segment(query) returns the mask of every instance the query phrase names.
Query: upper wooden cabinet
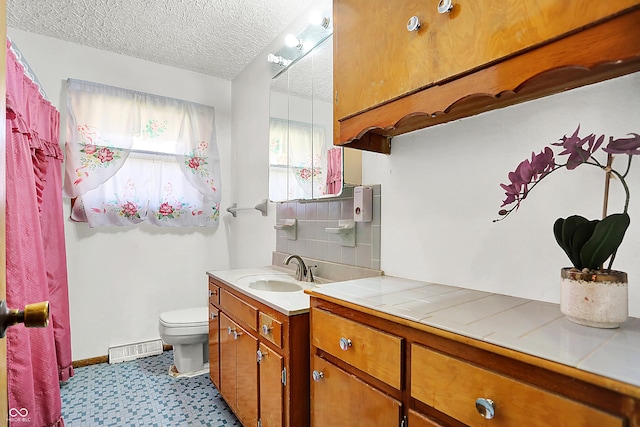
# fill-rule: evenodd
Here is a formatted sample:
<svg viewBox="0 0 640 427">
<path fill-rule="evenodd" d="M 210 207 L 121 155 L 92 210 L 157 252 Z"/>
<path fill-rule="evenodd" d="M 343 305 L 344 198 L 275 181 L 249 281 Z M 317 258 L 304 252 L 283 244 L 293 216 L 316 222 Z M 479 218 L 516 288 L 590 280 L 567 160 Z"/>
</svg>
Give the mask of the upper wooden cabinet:
<svg viewBox="0 0 640 427">
<path fill-rule="evenodd" d="M 445 0 L 334 0 L 334 114 L 337 120 L 336 144 L 389 153 L 389 138 L 395 135 L 594 82 L 640 70 L 640 0 L 619 0 L 612 2 L 585 0 L 562 2 L 555 0 L 522 1 L 454 0 L 450 12 L 440 13 L 438 7 L 444 5 Z M 409 32 L 408 23 L 413 16 L 421 23 L 417 30 Z"/>
</svg>

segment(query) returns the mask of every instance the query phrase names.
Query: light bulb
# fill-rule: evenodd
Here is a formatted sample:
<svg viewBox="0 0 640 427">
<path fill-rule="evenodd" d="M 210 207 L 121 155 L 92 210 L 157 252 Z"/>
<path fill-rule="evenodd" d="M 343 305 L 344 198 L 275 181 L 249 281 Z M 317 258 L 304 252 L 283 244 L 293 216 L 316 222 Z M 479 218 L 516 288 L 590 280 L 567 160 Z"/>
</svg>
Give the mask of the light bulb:
<svg viewBox="0 0 640 427">
<path fill-rule="evenodd" d="M 321 26 L 325 28 L 328 28 L 330 23 L 330 18 L 328 17 L 323 16 L 320 12 L 315 12 L 310 15 L 309 22 L 313 25 Z"/>
<path fill-rule="evenodd" d="M 303 46 L 303 42 L 293 34 L 290 34 L 285 37 L 285 44 L 289 47 L 296 47 L 301 50 Z"/>
<path fill-rule="evenodd" d="M 284 58 L 282 56 L 278 56 L 270 53 L 267 57 L 268 62 L 271 63 L 286 67 L 290 65 L 292 61 Z"/>
</svg>

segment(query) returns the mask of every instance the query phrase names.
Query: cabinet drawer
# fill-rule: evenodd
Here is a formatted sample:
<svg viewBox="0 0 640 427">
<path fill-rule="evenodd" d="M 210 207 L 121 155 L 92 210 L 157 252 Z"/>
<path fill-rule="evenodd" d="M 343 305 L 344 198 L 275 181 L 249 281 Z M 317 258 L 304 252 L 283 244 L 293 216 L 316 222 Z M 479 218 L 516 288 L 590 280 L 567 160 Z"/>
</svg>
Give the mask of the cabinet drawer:
<svg viewBox="0 0 640 427">
<path fill-rule="evenodd" d="M 220 287 L 211 279 L 209 279 L 209 303 L 218 306 L 220 302 L 219 294 L 220 292 Z"/>
<path fill-rule="evenodd" d="M 270 341 L 278 346 L 278 347 L 282 348 L 282 322 L 281 322 L 266 314 L 261 312 L 259 315 L 259 323 L 260 331 L 259 329 L 260 336 Z"/>
<path fill-rule="evenodd" d="M 258 309 L 245 302 L 232 294 L 221 288 L 219 292 L 220 301 L 220 305 L 223 311 L 233 317 L 242 322 L 247 326 L 254 331 L 257 331 Z"/>
<path fill-rule="evenodd" d="M 401 386 L 402 339 L 367 326 L 332 314 L 322 310 L 314 309 L 311 314 L 313 346 L 323 350 L 399 390 Z"/>
<path fill-rule="evenodd" d="M 411 347 L 411 382 L 410 391 L 412 397 L 470 426 L 512 426 L 525 425 L 529 427 L 558 426 L 574 426 L 623 427 L 624 421 L 620 418 L 553 393 L 526 384 L 414 344 Z M 490 399 L 494 403 L 495 415 L 493 419 L 484 419 L 476 409 L 476 402 L 478 398 Z"/>
</svg>

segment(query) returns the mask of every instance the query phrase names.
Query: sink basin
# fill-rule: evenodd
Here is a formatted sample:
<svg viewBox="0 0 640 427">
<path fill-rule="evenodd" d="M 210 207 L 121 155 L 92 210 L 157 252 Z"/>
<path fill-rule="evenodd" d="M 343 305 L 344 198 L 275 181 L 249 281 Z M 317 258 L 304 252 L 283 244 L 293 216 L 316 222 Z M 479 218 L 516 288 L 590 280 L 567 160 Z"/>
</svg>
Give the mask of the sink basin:
<svg viewBox="0 0 640 427">
<path fill-rule="evenodd" d="M 258 280 L 251 282 L 247 287 L 257 290 L 273 292 L 292 292 L 301 291 L 303 288 L 299 285 L 293 282 L 273 279 Z"/>
</svg>

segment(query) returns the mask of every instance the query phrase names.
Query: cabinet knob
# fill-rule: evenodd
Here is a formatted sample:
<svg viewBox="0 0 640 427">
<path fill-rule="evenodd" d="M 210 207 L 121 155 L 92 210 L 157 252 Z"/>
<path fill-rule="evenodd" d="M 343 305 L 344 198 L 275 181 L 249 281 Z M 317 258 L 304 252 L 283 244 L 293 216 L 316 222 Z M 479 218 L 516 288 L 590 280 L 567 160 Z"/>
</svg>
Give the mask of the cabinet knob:
<svg viewBox="0 0 640 427">
<path fill-rule="evenodd" d="M 264 324 L 262 326 L 262 333 L 265 335 L 269 335 L 272 329 L 268 325 Z"/>
<path fill-rule="evenodd" d="M 438 12 L 441 14 L 449 13 L 453 9 L 454 5 L 452 1 L 453 0 L 440 0 L 438 4 Z"/>
<path fill-rule="evenodd" d="M 210 315 L 211 320 L 215 320 L 217 316 L 214 312 L 211 312 Z"/>
<path fill-rule="evenodd" d="M 475 403 L 477 412 L 484 418 L 489 419 L 494 418 L 495 414 L 495 406 L 494 402 L 490 399 L 482 398 L 478 398 Z"/>
<path fill-rule="evenodd" d="M 264 353 L 260 350 L 258 350 L 257 353 L 257 361 L 259 364 L 268 353 Z"/>
<path fill-rule="evenodd" d="M 352 345 L 352 341 L 349 339 L 342 337 L 339 343 L 340 347 L 343 351 L 347 351 Z"/>
<path fill-rule="evenodd" d="M 228 325 L 227 329 L 228 335 L 231 335 L 233 331 L 233 330 L 230 325 L 229 327 Z"/>
<path fill-rule="evenodd" d="M 239 336 L 240 336 L 243 334 L 234 330 L 233 332 L 233 336 L 234 340 L 237 340 Z"/>
<path fill-rule="evenodd" d="M 406 26 L 408 31 L 410 32 L 417 31 L 420 29 L 421 25 L 420 19 L 416 16 L 412 16 L 408 21 Z"/>
<path fill-rule="evenodd" d="M 317 382 L 324 378 L 324 373 L 321 371 L 314 370 L 312 373 L 313 380 Z"/>
</svg>

